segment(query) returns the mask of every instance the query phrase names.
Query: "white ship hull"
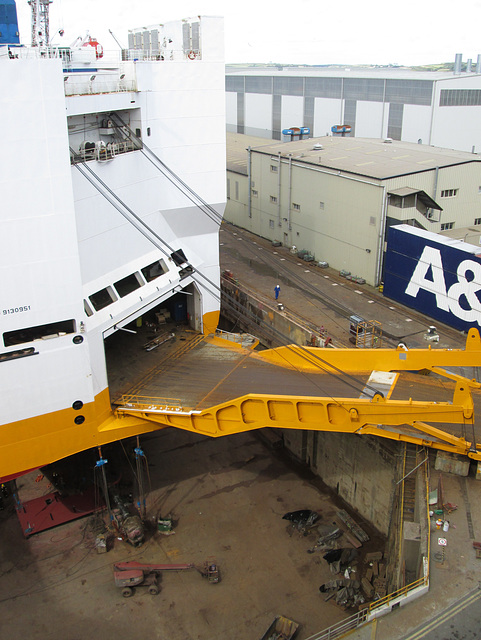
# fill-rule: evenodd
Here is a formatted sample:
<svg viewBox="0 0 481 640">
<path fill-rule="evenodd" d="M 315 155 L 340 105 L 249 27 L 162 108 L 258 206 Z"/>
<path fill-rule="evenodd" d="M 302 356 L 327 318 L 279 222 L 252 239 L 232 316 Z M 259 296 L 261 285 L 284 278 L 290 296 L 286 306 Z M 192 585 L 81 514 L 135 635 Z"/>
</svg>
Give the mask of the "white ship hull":
<svg viewBox="0 0 481 640">
<path fill-rule="evenodd" d="M 220 311 L 218 230 L 225 204 L 225 144 L 224 77 L 222 19 L 200 18 L 201 48 L 191 57 L 182 42 L 176 46 L 175 35 L 180 37 L 182 25 L 166 25 L 173 37 L 170 54 L 162 59 L 110 63 L 90 57 L 90 62 L 35 57 L 26 50 L 18 50 L 18 58 L 0 57 L 0 75 L 4 89 L 0 98 L 4 132 L 1 164 L 0 219 L 2 224 L 0 338 L 0 378 L 2 393 L 0 412 L 0 477 L 7 477 L 32 469 L 92 446 L 151 429 L 151 425 L 125 421 L 125 429 L 113 436 L 103 427 L 112 419 L 103 339 L 184 290 L 190 326 L 207 334 L 215 329 Z M 209 215 L 186 195 L 155 158 L 164 163 L 212 208 Z M 171 258 L 171 251 L 182 250 L 187 260 L 183 265 Z M 87 162 L 83 164 L 71 163 L 72 150 Z M 84 142 L 97 143 L 93 152 Z"/>
</svg>

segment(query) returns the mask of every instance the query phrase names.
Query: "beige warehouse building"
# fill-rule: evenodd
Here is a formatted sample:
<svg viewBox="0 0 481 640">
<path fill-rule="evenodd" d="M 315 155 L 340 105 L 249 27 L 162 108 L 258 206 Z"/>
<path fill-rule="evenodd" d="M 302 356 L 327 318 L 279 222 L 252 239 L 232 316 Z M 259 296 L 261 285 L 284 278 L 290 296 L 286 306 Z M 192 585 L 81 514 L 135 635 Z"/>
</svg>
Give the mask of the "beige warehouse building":
<svg viewBox="0 0 481 640">
<path fill-rule="evenodd" d="M 266 143 L 266 139 L 227 133 L 227 205 L 225 219 L 258 235 L 291 248 L 308 251 L 316 261 L 326 261 L 332 268 L 349 271 L 376 286 L 381 280 L 386 229 L 393 224 L 408 224 L 436 233 L 466 228 L 466 235 L 476 235 L 481 229 L 481 163 L 478 155 L 417 144 L 387 140 L 330 136 L 279 143 Z"/>
</svg>

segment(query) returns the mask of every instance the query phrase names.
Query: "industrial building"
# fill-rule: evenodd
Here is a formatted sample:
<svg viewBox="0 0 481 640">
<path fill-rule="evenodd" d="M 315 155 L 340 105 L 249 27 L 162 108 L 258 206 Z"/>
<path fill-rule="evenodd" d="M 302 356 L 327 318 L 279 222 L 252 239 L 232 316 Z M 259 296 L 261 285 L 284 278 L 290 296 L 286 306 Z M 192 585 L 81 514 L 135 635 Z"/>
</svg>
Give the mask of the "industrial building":
<svg viewBox="0 0 481 640">
<path fill-rule="evenodd" d="M 260 236 L 310 254 L 313 260 L 326 262 L 335 269 L 348 271 L 375 286 L 382 280 L 383 258 L 387 228 L 402 223 L 436 233 L 463 228 L 471 235 L 481 230 L 481 164 L 478 155 L 417 144 L 388 140 L 329 136 L 288 142 L 268 142 L 263 138 L 227 133 L 228 162 L 226 219 Z"/>
<path fill-rule="evenodd" d="M 333 125 L 349 125 L 351 136 L 399 140 L 471 152 L 481 152 L 481 131 L 478 125 L 481 114 L 481 55 L 474 66 L 469 59 L 466 65 L 461 66 L 461 55 L 457 54 L 453 72 L 414 71 L 410 69 L 394 68 L 282 67 L 278 65 L 228 66 L 226 70 L 226 111 L 228 131 L 280 140 L 286 140 L 283 130 L 299 127 L 308 128 L 314 137 L 330 134 Z"/>
</svg>

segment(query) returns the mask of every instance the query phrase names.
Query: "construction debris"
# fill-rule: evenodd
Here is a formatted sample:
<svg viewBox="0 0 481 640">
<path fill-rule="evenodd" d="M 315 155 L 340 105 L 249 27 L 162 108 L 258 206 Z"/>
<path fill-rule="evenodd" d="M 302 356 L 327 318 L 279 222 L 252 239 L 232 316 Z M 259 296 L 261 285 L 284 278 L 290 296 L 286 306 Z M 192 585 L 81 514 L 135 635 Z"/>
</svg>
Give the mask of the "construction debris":
<svg viewBox="0 0 481 640">
<path fill-rule="evenodd" d="M 386 571 L 387 563 L 385 557 L 383 563 L 383 552 L 374 552 L 366 554 L 365 560 L 369 566 L 362 581 L 362 588 L 367 598 L 376 600 L 385 597 L 387 594 L 387 582 Z"/>
<path fill-rule="evenodd" d="M 368 535 L 349 515 L 345 510 L 341 510 L 337 512 L 337 515 L 353 534 L 361 543 L 366 542 L 370 539 Z"/>
<path fill-rule="evenodd" d="M 283 616 L 277 616 L 266 632 L 262 637 L 261 640 L 290 640 L 295 634 L 299 626 L 299 624 Z"/>
<path fill-rule="evenodd" d="M 175 333 L 170 333 L 164 332 L 143 345 L 143 349 L 147 351 L 151 351 L 166 342 L 175 338 Z"/>
<path fill-rule="evenodd" d="M 306 535 L 310 528 L 312 528 L 319 518 L 319 514 L 311 510 L 305 509 L 299 510 L 293 512 L 289 512 L 284 515 L 282 519 L 288 520 L 292 523 L 292 527 L 296 529 Z"/>
<path fill-rule="evenodd" d="M 319 589 L 321 593 L 328 593 L 324 601 L 327 601 L 333 598 L 336 603 L 344 609 L 355 608 L 365 603 L 365 599 L 361 592 L 361 584 L 358 580 L 344 579 L 336 579 L 328 582 L 320 586 Z"/>
<path fill-rule="evenodd" d="M 335 526 L 323 525 L 319 525 L 318 528 L 319 537 L 315 545 L 306 552 L 313 554 L 317 550 L 325 550 L 329 548 L 333 548 L 334 542 L 337 538 L 341 537 L 343 533 L 339 527 Z"/>
<path fill-rule="evenodd" d="M 335 574 L 348 572 L 349 575 L 352 570 L 351 565 L 356 560 L 358 553 L 356 549 L 346 548 L 341 548 L 328 551 L 323 557 L 329 563 L 331 572 Z"/>
</svg>

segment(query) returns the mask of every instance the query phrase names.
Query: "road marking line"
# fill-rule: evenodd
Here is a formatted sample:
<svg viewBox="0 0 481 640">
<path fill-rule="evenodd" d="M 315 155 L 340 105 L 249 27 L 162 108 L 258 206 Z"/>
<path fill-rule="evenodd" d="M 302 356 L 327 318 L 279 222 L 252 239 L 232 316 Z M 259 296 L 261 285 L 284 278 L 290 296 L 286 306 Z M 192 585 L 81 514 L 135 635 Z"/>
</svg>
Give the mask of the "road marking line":
<svg viewBox="0 0 481 640">
<path fill-rule="evenodd" d="M 411 635 L 404 638 L 404 640 L 419 640 L 425 636 L 429 632 L 434 630 L 446 622 L 455 615 L 477 600 L 481 598 L 481 591 L 478 590 L 473 593 L 464 600 L 457 604 L 434 620 L 419 631 Z"/>
</svg>

